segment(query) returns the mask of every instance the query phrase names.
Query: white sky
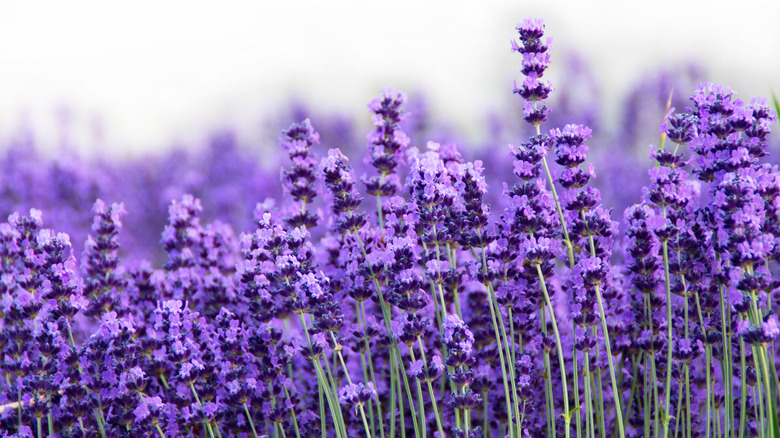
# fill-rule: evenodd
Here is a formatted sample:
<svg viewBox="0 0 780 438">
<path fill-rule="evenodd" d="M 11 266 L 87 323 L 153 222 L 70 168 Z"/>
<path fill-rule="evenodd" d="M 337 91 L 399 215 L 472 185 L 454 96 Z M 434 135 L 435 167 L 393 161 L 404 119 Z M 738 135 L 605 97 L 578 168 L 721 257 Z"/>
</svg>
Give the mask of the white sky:
<svg viewBox="0 0 780 438">
<path fill-rule="evenodd" d="M 543 16 L 556 43 L 553 54 L 576 50 L 590 60 L 603 82 L 604 99 L 611 104 L 642 71 L 692 58 L 704 60 L 713 76 L 705 79 L 729 83 L 743 98 L 780 88 L 780 1 L 701 2 L 685 1 L 583 1 L 575 2 L 477 1 L 471 2 L 406 0 L 390 2 L 370 1 L 144 1 L 120 2 L 95 1 L 5 1 L 0 4 L 0 144 L 24 127 L 31 128 L 45 148 L 57 148 L 65 108 L 70 121 L 69 136 L 83 150 L 99 150 L 120 155 L 156 150 L 173 142 L 195 142 L 216 127 L 232 126 L 251 139 L 264 115 L 274 114 L 292 96 L 313 104 L 316 109 L 347 112 L 367 119 L 365 104 L 387 85 L 403 91 L 426 90 L 435 115 L 453 121 L 467 133 L 476 136 L 488 110 L 502 108 L 511 100 L 511 80 L 518 77 L 519 57 L 509 51 L 509 39 L 514 36 L 514 24 L 527 16 Z M 566 77 L 553 63 L 553 78 Z"/>
</svg>

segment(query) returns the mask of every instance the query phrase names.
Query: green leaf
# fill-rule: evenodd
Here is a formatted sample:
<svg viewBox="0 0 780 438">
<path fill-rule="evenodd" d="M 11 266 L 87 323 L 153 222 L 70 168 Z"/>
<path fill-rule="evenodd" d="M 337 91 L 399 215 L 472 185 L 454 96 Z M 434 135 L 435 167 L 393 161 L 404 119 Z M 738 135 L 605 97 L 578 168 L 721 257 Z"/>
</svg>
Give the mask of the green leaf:
<svg viewBox="0 0 780 438">
<path fill-rule="evenodd" d="M 581 406 L 576 406 L 576 407 L 572 409 L 567 413 L 563 412 L 564 413 L 559 414 L 559 417 L 563 417 L 567 423 L 570 423 L 571 421 L 572 416 L 576 413 L 581 409 Z"/>
<path fill-rule="evenodd" d="M 773 91 L 772 93 L 772 97 L 777 117 L 777 120 L 780 125 L 780 101 L 778 98 L 777 94 Z"/>
</svg>

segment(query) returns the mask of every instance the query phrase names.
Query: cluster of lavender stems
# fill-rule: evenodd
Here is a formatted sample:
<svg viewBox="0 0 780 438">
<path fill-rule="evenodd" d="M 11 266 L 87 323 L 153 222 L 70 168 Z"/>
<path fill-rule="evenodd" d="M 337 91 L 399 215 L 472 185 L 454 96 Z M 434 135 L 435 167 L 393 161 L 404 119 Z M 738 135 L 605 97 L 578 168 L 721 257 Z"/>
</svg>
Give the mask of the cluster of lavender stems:
<svg viewBox="0 0 780 438">
<path fill-rule="evenodd" d="M 778 375 L 777 267 L 780 260 L 780 168 L 766 163 L 770 128 L 777 118 L 764 99 L 741 102 L 727 86 L 701 82 L 684 110 L 660 114 L 660 142 L 650 148 L 649 182 L 619 223 L 595 186 L 595 167 L 587 162 L 592 129 L 577 123 L 548 128 L 552 86 L 545 78 L 552 46 L 541 19 L 520 22 L 510 48 L 519 54 L 522 78 L 513 89 L 523 100 L 522 117 L 535 134 L 507 146 L 513 175 L 498 196 L 490 190 L 482 161 L 467 161 L 455 144 L 430 142 L 422 149 L 406 131 L 406 95 L 387 89 L 368 105 L 374 126 L 367 136 L 366 173 L 359 180 L 345 151 L 325 144 L 309 118 L 282 131 L 281 197 L 256 203 L 252 229 L 239 233 L 222 221 L 205 222 L 203 200 L 188 194 L 171 202 L 160 242 L 166 256 L 162 264 L 123 261 L 122 230 L 127 211 L 122 203 L 94 202 L 92 226 L 80 254 L 67 234 L 47 229 L 42 212 L 14 213 L 0 227 L 0 437 L 113 437 L 434 438 L 526 437 L 773 438 L 780 434 L 780 382 Z"/>
</svg>

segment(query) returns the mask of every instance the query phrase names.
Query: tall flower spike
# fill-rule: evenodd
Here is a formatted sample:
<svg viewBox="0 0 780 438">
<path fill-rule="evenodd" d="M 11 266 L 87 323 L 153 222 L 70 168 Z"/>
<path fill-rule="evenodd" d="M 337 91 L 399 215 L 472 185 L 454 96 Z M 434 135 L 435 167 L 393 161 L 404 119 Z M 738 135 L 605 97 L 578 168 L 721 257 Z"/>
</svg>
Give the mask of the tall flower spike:
<svg viewBox="0 0 780 438">
<path fill-rule="evenodd" d="M 117 271 L 119 260 L 118 254 L 119 244 L 118 233 L 122 226 L 121 218 L 126 212 L 123 204 L 119 203 L 108 205 L 98 198 L 93 207 L 94 219 L 92 227 L 93 235 L 88 236 L 82 258 L 82 270 L 85 275 L 84 293 L 89 302 L 87 314 L 98 317 L 103 313 L 116 310 L 121 306 L 119 292 L 125 285 L 125 281 Z"/>
<path fill-rule="evenodd" d="M 410 143 L 410 139 L 399 125 L 406 118 L 401 107 L 406 101 L 405 95 L 390 88 L 383 90 L 380 97 L 371 101 L 367 106 L 374 114 L 373 118 L 374 130 L 366 136 L 369 142 L 365 161 L 375 168 L 380 174 L 366 180 L 366 193 L 372 196 L 382 197 L 393 196 L 401 186 L 396 173 L 396 168 L 403 160 L 404 154 Z"/>
<path fill-rule="evenodd" d="M 181 201 L 174 200 L 169 207 L 169 216 L 168 223 L 163 232 L 161 241 L 163 248 L 168 254 L 168 261 L 163 265 L 168 274 L 166 280 L 166 288 L 167 297 L 185 301 L 189 299 L 199 291 L 201 280 L 199 274 L 197 247 L 200 241 L 202 231 L 198 215 L 203 209 L 201 200 L 188 194 L 182 197 Z"/>
<path fill-rule="evenodd" d="M 343 155 L 339 149 L 332 149 L 328 151 L 328 156 L 322 160 L 320 167 L 324 175 L 324 180 L 326 185 L 333 197 L 332 211 L 336 214 L 335 228 L 338 233 L 352 233 L 363 227 L 366 222 L 364 213 L 355 211 L 360 204 L 362 198 L 354 192 L 354 180 L 352 174 L 352 169 L 346 156 Z"/>
<path fill-rule="evenodd" d="M 516 26 L 520 39 L 520 45 L 513 39 L 511 45 L 512 50 L 522 54 L 523 58 L 521 72 L 526 77 L 520 86 L 515 83 L 514 92 L 527 101 L 524 105 L 523 112 L 523 117 L 526 122 L 535 126 L 542 124 L 546 120 L 550 110 L 546 105 L 539 106 L 537 102 L 546 99 L 553 90 L 549 82 L 541 80 L 549 63 L 550 58 L 547 52 L 552 40 L 548 38 L 544 43 L 542 39 L 545 26 L 543 20 L 536 18 L 528 18 Z"/>
<path fill-rule="evenodd" d="M 303 122 L 291 125 L 289 129 L 283 132 L 283 136 L 280 140 L 282 149 L 287 152 L 292 163 L 291 168 L 282 170 L 281 176 L 283 189 L 290 194 L 295 202 L 300 202 L 300 209 L 292 212 L 285 220 L 290 227 L 295 228 L 302 226 L 309 228 L 317 225 L 317 216 L 311 209 L 307 209 L 307 205 L 318 195 L 314 186 L 316 179 L 315 171 L 316 163 L 316 157 L 311 150 L 312 146 L 319 144 L 321 136 L 314 129 L 309 119 L 305 119 Z"/>
<path fill-rule="evenodd" d="M 370 164 L 380 173 L 369 178 L 364 176 L 363 181 L 366 186 L 366 193 L 376 197 L 378 226 L 384 229 L 382 198 L 394 196 L 402 187 L 401 182 L 397 174 L 397 165 L 403 161 L 404 155 L 410 143 L 410 139 L 400 126 L 405 117 L 401 108 L 406 100 L 406 96 L 400 92 L 396 93 L 391 89 L 383 89 L 380 98 L 372 100 L 368 105 L 373 114 L 374 130 L 366 136 L 369 142 L 365 162 Z"/>
</svg>

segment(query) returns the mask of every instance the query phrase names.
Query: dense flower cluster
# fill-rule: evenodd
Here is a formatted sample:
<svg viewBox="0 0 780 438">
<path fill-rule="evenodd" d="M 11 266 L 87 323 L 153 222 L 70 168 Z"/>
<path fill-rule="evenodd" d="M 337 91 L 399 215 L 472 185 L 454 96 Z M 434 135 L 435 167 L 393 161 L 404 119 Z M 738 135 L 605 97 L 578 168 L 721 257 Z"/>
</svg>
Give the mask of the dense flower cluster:
<svg viewBox="0 0 780 438">
<path fill-rule="evenodd" d="M 554 89 L 544 76 L 551 60 L 543 21 L 530 18 L 517 26 L 522 82 L 515 86 L 531 136 L 513 140 L 501 170 L 492 172 L 486 161 L 470 160 L 454 143 L 429 141 L 424 148 L 407 130 L 406 95 L 388 89 L 368 105 L 374 119 L 361 179 L 356 179 L 348 148 L 331 148 L 308 118 L 282 132 L 281 197 L 275 200 L 258 193 L 238 192 L 259 200 L 251 217 L 252 228 L 239 233 L 229 224 L 209 218 L 209 197 L 231 199 L 235 186 L 221 192 L 177 193 L 169 206 L 167 223 L 160 222 L 163 261 L 125 261 L 129 212 L 122 203 L 94 202 L 82 254 L 77 254 L 68 235 L 46 228 L 48 216 L 32 208 L 26 216 L 15 212 L 0 227 L 0 437 L 272 437 L 276 438 L 495 437 L 776 437 L 779 422 L 778 335 L 780 236 L 780 169 L 765 162 L 775 115 L 764 100 L 740 101 L 726 86 L 700 83 L 684 112 L 669 108 L 661 121 L 661 141 L 652 147 L 647 183 L 617 223 L 596 181 L 592 128 L 558 122 L 546 103 Z M 490 178 L 504 178 L 501 192 L 489 190 Z"/>
</svg>

